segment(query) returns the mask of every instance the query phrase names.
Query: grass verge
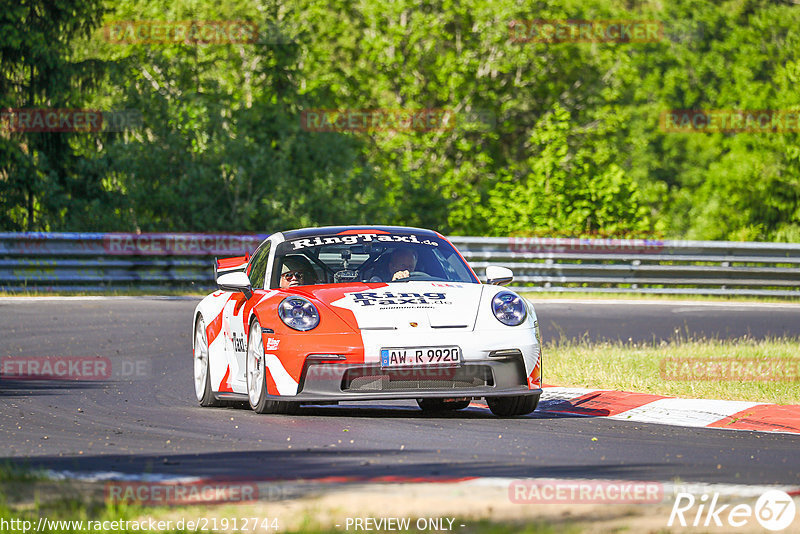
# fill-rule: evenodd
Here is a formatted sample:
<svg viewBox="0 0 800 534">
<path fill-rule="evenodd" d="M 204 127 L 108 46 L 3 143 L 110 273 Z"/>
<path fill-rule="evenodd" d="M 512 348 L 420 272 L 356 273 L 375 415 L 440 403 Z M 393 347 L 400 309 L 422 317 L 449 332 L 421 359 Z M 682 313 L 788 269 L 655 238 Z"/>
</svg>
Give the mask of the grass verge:
<svg viewBox="0 0 800 534">
<path fill-rule="evenodd" d="M 544 344 L 544 383 L 568 387 L 580 387 L 639 392 L 681 397 L 736 400 L 785 404 L 800 404 L 800 340 L 791 338 L 755 339 L 743 337 L 729 340 L 707 339 L 677 339 L 667 342 L 631 343 L 613 342 L 563 341 Z"/>
<path fill-rule="evenodd" d="M 101 500 L 87 496 L 97 492 L 76 490 L 72 482 L 46 483 L 50 492 L 60 493 L 59 497 L 50 496 L 42 500 L 31 482 L 21 493 L 33 494 L 16 505 L 7 505 L 6 492 L 20 494 L 19 480 L 9 483 L 0 482 L 0 524 L 3 532 L 50 534 L 76 534 L 85 532 L 176 534 L 210 532 L 240 533 L 245 521 L 253 521 L 258 526 L 245 531 L 290 534 L 335 534 L 352 532 L 353 528 L 344 528 L 345 518 L 331 520 L 339 523 L 339 527 L 321 523 L 306 510 L 300 517 L 290 504 L 278 514 L 262 519 L 247 509 L 248 505 L 158 508 L 104 504 Z M 464 534 L 534 534 L 579 533 L 585 531 L 586 521 L 573 521 L 569 519 L 500 521 L 488 519 L 464 520 L 453 517 L 453 525 L 465 524 L 463 528 L 453 528 Z M 397 521 L 391 528 L 368 528 L 372 532 L 431 532 L 430 528 L 415 528 L 417 516 L 409 515 L 408 529 L 399 529 Z M 187 527 L 187 523 L 201 526 Z"/>
<path fill-rule="evenodd" d="M 45 480 L 46 478 L 44 474 L 38 471 L 28 468 L 24 463 L 5 461 L 0 464 L 0 484 L 8 483 L 31 482 Z M 0 488 L 0 497 L 4 496 Z"/>
</svg>

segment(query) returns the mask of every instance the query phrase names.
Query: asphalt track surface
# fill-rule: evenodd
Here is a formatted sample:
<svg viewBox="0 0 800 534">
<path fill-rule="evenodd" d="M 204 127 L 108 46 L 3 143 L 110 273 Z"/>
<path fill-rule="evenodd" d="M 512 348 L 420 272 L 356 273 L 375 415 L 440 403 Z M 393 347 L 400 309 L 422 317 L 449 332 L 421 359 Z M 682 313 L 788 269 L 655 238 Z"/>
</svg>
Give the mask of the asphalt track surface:
<svg viewBox="0 0 800 534">
<path fill-rule="evenodd" d="M 522 418 L 501 419 L 478 407 L 444 416 L 423 415 L 412 401 L 302 408 L 296 416 L 258 415 L 244 408 L 199 408 L 193 396 L 190 316 L 197 301 L 133 298 L 108 300 L 0 301 L 1 356 L 96 356 L 109 358 L 113 365 L 129 359 L 145 360 L 149 365 L 132 380 L 119 378 L 80 381 L 0 380 L 0 462 L 10 461 L 59 471 L 145 473 L 207 477 L 239 477 L 265 479 L 344 477 L 532 477 L 670 480 L 679 476 L 683 481 L 800 485 L 800 436 L 677 427 L 538 413 Z M 675 329 L 716 337 L 800 335 L 800 306 L 662 303 L 590 304 L 549 302 L 536 303 L 544 337 L 613 334 L 620 339 L 672 338 Z"/>
</svg>

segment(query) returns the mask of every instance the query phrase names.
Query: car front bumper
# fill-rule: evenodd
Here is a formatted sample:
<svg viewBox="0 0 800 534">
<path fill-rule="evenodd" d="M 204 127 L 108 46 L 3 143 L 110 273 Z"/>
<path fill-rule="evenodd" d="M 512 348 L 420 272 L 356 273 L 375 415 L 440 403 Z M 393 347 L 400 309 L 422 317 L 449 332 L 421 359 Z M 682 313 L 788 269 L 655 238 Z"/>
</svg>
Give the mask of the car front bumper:
<svg viewBox="0 0 800 534">
<path fill-rule="evenodd" d="M 339 363 L 323 363 L 309 362 L 305 367 L 296 396 L 275 396 L 274 400 L 301 402 L 317 402 L 395 399 L 487 397 L 535 395 L 541 394 L 542 389 L 530 389 L 527 385 L 524 364 L 520 355 L 465 363 L 457 367 L 425 367 L 385 369 L 375 364 Z"/>
</svg>

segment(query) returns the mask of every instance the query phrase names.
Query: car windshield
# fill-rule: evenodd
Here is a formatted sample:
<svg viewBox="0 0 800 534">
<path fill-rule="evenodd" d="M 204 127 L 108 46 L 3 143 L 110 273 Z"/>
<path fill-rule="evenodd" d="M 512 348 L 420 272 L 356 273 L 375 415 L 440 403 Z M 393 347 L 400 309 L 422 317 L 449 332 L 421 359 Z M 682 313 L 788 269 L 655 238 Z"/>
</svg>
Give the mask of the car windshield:
<svg viewBox="0 0 800 534">
<path fill-rule="evenodd" d="M 427 235 L 422 236 L 411 233 L 394 233 L 362 233 L 310 236 L 286 241 L 277 246 L 271 288 L 286 287 L 290 284 L 301 285 L 358 282 L 404 282 L 421 280 L 468 283 L 479 283 L 477 278 L 451 244 L 445 239 Z M 295 274 L 299 274 L 300 282 L 294 281 Z"/>
</svg>

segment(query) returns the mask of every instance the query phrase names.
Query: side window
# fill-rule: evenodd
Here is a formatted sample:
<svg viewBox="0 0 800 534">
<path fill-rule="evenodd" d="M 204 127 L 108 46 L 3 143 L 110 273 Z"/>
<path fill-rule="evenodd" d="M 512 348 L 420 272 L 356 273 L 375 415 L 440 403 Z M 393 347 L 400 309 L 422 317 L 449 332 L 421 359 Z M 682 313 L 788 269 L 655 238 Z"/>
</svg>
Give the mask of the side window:
<svg viewBox="0 0 800 534">
<path fill-rule="evenodd" d="M 251 284 L 254 289 L 264 289 L 265 275 L 268 261 L 271 242 L 267 241 L 259 247 L 259 248 L 251 259 L 248 273 Z"/>
<path fill-rule="evenodd" d="M 455 253 L 451 253 L 445 258 L 439 250 L 435 250 L 434 253 L 444 269 L 447 273 L 447 279 L 455 281 L 461 281 L 470 280 L 472 277 L 459 259 Z"/>
</svg>

